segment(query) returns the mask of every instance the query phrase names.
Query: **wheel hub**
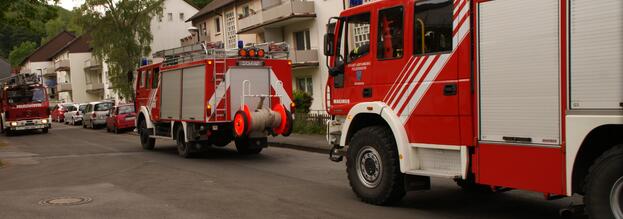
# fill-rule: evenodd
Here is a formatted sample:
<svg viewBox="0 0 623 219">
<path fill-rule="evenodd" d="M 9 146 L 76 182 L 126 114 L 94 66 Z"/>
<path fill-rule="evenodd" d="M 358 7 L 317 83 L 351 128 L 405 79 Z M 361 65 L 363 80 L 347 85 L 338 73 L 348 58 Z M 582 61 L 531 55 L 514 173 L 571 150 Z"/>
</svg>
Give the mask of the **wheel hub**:
<svg viewBox="0 0 623 219">
<path fill-rule="evenodd" d="M 380 156 L 377 150 L 370 146 L 364 146 L 358 154 L 356 162 L 357 162 L 356 168 L 359 178 L 363 185 L 369 188 L 375 188 L 380 182 L 382 174 L 382 163 L 380 159 Z"/>
<path fill-rule="evenodd" d="M 620 177 L 614 184 L 610 193 L 610 201 L 611 209 L 615 218 L 623 218 L 623 208 L 622 210 L 623 202 L 623 177 Z"/>
</svg>

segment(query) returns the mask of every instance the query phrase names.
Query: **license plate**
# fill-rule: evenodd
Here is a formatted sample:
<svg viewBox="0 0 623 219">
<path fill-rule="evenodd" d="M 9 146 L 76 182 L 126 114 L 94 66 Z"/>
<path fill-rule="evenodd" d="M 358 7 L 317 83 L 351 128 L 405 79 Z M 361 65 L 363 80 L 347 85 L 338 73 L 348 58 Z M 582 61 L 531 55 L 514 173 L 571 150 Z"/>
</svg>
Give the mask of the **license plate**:
<svg viewBox="0 0 623 219">
<path fill-rule="evenodd" d="M 46 128 L 42 125 L 29 125 L 31 126 L 26 126 L 16 127 L 15 130 L 24 130 L 37 129 Z"/>
<path fill-rule="evenodd" d="M 133 117 L 126 117 L 125 119 L 126 121 L 130 121 L 136 119 Z"/>
<path fill-rule="evenodd" d="M 241 66 L 263 66 L 264 64 L 264 62 L 263 61 L 247 60 L 240 60 L 239 62 L 238 60 L 238 65 Z"/>
</svg>

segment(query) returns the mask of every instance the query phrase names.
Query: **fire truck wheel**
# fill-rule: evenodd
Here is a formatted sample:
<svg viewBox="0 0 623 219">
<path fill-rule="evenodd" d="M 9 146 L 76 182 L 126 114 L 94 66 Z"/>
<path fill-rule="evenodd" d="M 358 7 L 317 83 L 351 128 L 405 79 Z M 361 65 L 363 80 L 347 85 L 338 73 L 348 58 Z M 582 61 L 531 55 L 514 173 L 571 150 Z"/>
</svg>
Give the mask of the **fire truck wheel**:
<svg viewBox="0 0 623 219">
<path fill-rule="evenodd" d="M 47 134 L 49 132 L 48 128 L 43 128 L 42 131 L 43 134 Z"/>
<path fill-rule="evenodd" d="M 395 141 L 391 132 L 387 127 L 381 126 L 372 126 L 361 129 L 354 134 L 350 143 L 347 154 L 347 173 L 350 185 L 357 196 L 364 202 L 377 205 L 390 205 L 395 203 L 402 199 L 406 192 L 404 186 L 404 175 L 400 172 L 397 148 Z"/>
<path fill-rule="evenodd" d="M 267 144 L 267 138 L 265 137 L 263 138 L 236 138 L 235 141 L 236 148 L 239 154 L 250 155 L 255 154 L 259 154 Z"/>
<path fill-rule="evenodd" d="M 179 129 L 178 127 L 177 136 L 177 147 L 178 155 L 184 158 L 192 158 L 194 154 L 194 150 L 196 146 L 195 143 L 186 142 L 185 138 L 184 137 L 184 131 L 181 125 Z"/>
<path fill-rule="evenodd" d="M 146 123 L 144 120 L 140 120 L 139 125 L 139 129 L 138 129 L 140 137 L 140 142 L 143 149 L 148 150 L 153 150 L 155 145 L 155 139 L 149 137 L 148 129 L 147 128 Z"/>
<path fill-rule="evenodd" d="M 589 169 L 589 173 L 586 177 L 584 191 L 585 192 L 584 201 L 589 218 L 606 218 L 610 219 L 619 218 L 623 218 L 623 164 L 623 145 L 619 145 L 612 148 L 601 155 Z"/>
</svg>

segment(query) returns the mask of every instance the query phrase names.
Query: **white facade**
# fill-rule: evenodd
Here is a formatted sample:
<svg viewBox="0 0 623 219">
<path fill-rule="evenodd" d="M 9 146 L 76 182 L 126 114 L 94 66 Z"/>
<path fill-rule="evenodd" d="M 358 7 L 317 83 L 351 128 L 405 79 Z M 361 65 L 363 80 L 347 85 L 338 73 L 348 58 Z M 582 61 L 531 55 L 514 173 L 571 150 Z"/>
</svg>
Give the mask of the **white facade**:
<svg viewBox="0 0 623 219">
<path fill-rule="evenodd" d="M 157 15 L 152 18 L 151 25 L 151 32 L 153 36 L 153 40 L 151 44 L 151 53 L 167 49 L 175 48 L 180 46 L 180 39 L 189 35 L 188 29 L 193 24 L 184 22 L 198 11 L 198 10 L 183 0 L 166 0 L 163 4 L 163 11 L 161 15 Z"/>
</svg>

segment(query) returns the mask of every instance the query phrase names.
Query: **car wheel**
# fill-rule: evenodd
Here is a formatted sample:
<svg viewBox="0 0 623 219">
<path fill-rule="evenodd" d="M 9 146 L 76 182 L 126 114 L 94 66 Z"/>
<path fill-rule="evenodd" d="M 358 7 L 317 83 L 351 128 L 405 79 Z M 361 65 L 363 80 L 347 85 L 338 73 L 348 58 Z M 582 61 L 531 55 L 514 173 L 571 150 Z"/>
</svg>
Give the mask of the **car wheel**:
<svg viewBox="0 0 623 219">
<path fill-rule="evenodd" d="M 184 132 L 183 127 L 179 126 L 177 133 L 177 145 L 178 155 L 184 158 L 192 158 L 194 154 L 192 150 L 194 150 L 195 144 L 195 143 L 186 142 L 184 135 L 185 135 Z"/>
<path fill-rule="evenodd" d="M 139 126 L 138 130 L 140 138 L 140 142 L 143 149 L 148 150 L 153 150 L 155 146 L 155 139 L 149 137 L 149 132 L 147 128 L 146 123 L 143 119 L 139 122 Z"/>
<path fill-rule="evenodd" d="M 378 205 L 388 205 L 393 204 L 402 199 L 406 193 L 404 186 L 404 175 L 400 172 L 398 154 L 395 141 L 391 132 L 387 127 L 379 126 L 373 126 L 364 128 L 356 132 L 353 136 L 348 149 L 347 170 L 348 179 L 352 189 L 361 200 L 367 203 Z"/>
<path fill-rule="evenodd" d="M 118 134 L 119 134 L 119 131 L 117 127 L 115 126 L 113 126 L 113 131 L 112 129 L 113 133 Z"/>
<path fill-rule="evenodd" d="M 584 189 L 585 193 L 584 198 L 584 202 L 589 218 L 602 218 L 606 219 L 623 218 L 623 165 L 623 145 L 618 145 L 603 153 L 594 163 L 590 168 L 585 180 L 586 183 Z"/>
<path fill-rule="evenodd" d="M 47 134 L 49 132 L 48 128 L 43 128 L 42 131 L 43 134 Z"/>
</svg>

